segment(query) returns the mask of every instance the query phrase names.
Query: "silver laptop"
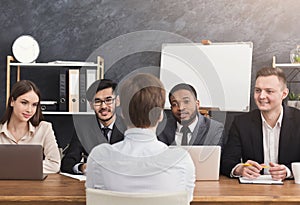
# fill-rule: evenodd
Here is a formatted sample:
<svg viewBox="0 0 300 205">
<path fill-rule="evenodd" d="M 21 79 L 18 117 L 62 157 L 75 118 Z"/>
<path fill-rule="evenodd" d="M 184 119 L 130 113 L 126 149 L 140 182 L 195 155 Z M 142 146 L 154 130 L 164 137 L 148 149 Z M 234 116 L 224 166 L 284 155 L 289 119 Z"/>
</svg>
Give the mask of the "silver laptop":
<svg viewBox="0 0 300 205">
<path fill-rule="evenodd" d="M 221 147 L 219 146 L 213 146 L 204 145 L 200 146 L 180 146 L 185 149 L 189 152 L 189 153 L 194 163 L 196 170 L 196 180 L 219 180 L 220 161 L 221 153 Z"/>
<path fill-rule="evenodd" d="M 43 175 L 43 149 L 41 145 L 22 145 L 0 144 L 0 162 L 1 166 L 0 171 L 0 179 L 13 179 L 34 180 L 43 180 L 47 175 Z"/>
</svg>

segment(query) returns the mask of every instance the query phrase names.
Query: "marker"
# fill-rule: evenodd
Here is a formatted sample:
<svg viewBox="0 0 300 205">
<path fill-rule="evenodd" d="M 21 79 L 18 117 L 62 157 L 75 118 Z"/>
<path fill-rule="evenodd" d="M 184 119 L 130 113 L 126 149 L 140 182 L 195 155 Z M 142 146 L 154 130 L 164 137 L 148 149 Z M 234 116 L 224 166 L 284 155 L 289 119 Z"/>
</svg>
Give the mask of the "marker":
<svg viewBox="0 0 300 205">
<path fill-rule="evenodd" d="M 267 169 L 265 168 L 270 168 L 270 166 L 266 165 L 261 165 L 262 168 Z M 253 166 L 253 165 L 248 163 L 244 163 L 243 166 Z"/>
</svg>

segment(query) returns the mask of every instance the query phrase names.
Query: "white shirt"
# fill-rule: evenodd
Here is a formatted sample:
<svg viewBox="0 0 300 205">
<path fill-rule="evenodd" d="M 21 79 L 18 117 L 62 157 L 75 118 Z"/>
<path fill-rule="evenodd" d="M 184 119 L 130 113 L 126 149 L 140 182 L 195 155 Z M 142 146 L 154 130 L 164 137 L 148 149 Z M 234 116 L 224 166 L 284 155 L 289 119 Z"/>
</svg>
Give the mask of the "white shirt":
<svg viewBox="0 0 300 205">
<path fill-rule="evenodd" d="M 261 113 L 261 116 L 262 120 L 263 140 L 264 160 L 264 164 L 268 165 L 270 162 L 277 163 L 278 163 L 278 156 L 279 142 L 280 132 L 283 114 L 282 110 L 281 109 L 281 113 L 274 127 L 273 128 L 269 125 Z M 269 174 L 269 173 L 268 169 L 264 169 L 264 174 Z"/>
<path fill-rule="evenodd" d="M 279 140 L 280 136 L 280 132 L 282 123 L 283 115 L 283 109 L 281 106 L 281 112 L 279 117 L 274 127 L 273 128 L 269 125 L 261 113 L 262 122 L 263 138 L 264 158 L 264 164 L 268 165 L 270 163 L 268 162 L 278 163 Z M 287 166 L 286 168 L 287 172 L 287 176 L 285 177 L 289 178 L 291 176 L 291 172 Z M 268 169 L 264 169 L 264 174 L 270 174 Z"/>
<path fill-rule="evenodd" d="M 192 160 L 188 152 L 178 147 L 172 149 L 163 143 L 157 140 L 156 134 L 151 129 L 131 128 L 126 131 L 124 140 L 113 145 L 103 144 L 96 146 L 91 152 L 88 158 L 87 167 L 87 172 L 86 187 L 125 192 L 151 193 L 160 192 L 173 192 L 186 190 L 189 194 L 190 202 L 193 198 L 193 194 L 195 178 L 195 168 Z"/>
<path fill-rule="evenodd" d="M 182 138 L 183 134 L 184 133 L 180 132 L 182 127 L 184 126 L 182 125 L 181 124 L 177 122 L 177 127 L 175 135 L 175 139 L 176 145 L 181 145 Z M 187 134 L 188 143 L 188 145 L 192 137 L 192 134 L 197 124 L 199 119 L 197 115 L 195 121 L 191 123 L 188 127 L 189 128 L 191 132 Z"/>
<path fill-rule="evenodd" d="M 110 141 L 110 140 L 112 133 L 113 127 L 115 122 L 113 122 L 108 126 L 106 126 L 110 129 L 107 134 L 108 140 L 109 143 Z M 99 123 L 101 128 L 101 129 L 105 127 L 102 123 Z"/>
</svg>

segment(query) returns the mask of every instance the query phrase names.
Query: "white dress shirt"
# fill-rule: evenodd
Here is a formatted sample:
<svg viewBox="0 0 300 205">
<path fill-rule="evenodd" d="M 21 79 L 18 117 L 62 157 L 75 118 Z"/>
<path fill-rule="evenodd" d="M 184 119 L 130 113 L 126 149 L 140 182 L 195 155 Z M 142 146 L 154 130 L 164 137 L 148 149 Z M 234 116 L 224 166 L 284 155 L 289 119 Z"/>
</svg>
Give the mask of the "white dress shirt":
<svg viewBox="0 0 300 205">
<path fill-rule="evenodd" d="M 192 160 L 188 152 L 178 147 L 172 149 L 163 143 L 157 140 L 157 137 L 154 131 L 150 129 L 132 128 L 126 131 L 124 141 L 119 142 L 112 145 L 108 144 L 102 144 L 95 147 L 91 152 L 88 158 L 87 167 L 87 172 L 86 187 L 125 192 L 151 193 L 160 192 L 165 192 L 188 191 L 190 200 L 192 200 L 195 180 L 195 168 Z"/>
<path fill-rule="evenodd" d="M 182 125 L 181 124 L 177 122 L 177 127 L 175 135 L 175 139 L 176 145 L 181 145 L 183 133 L 181 132 L 180 132 L 182 127 L 184 126 Z M 187 141 L 188 145 L 192 137 L 192 134 L 197 124 L 199 119 L 197 115 L 195 121 L 188 126 L 188 127 L 191 132 L 187 134 Z"/>
<path fill-rule="evenodd" d="M 270 162 L 277 163 L 278 163 L 278 157 L 279 141 L 280 131 L 283 114 L 282 111 L 274 127 L 271 127 L 267 122 L 261 113 L 261 116 L 262 120 L 263 140 L 264 160 L 264 164 L 269 165 Z M 269 174 L 269 173 L 268 169 L 264 169 L 264 174 Z"/>
<path fill-rule="evenodd" d="M 107 139 L 109 143 L 110 141 L 110 140 L 112 133 L 113 127 L 115 122 L 113 122 L 108 126 L 106 126 L 110 129 L 107 134 L 108 139 Z M 101 128 L 101 129 L 105 127 L 103 124 L 99 123 Z"/>
<path fill-rule="evenodd" d="M 283 113 L 283 109 L 281 106 L 281 112 L 279 117 L 274 127 L 273 128 L 269 125 L 261 113 L 261 116 L 262 120 L 263 138 L 264 158 L 264 164 L 269 165 L 269 162 L 278 163 L 279 140 L 280 136 L 280 132 L 282 123 Z M 286 178 L 292 177 L 291 176 L 291 172 L 287 166 L 286 168 L 287 174 Z M 264 169 L 264 174 L 270 174 L 268 169 Z"/>
</svg>

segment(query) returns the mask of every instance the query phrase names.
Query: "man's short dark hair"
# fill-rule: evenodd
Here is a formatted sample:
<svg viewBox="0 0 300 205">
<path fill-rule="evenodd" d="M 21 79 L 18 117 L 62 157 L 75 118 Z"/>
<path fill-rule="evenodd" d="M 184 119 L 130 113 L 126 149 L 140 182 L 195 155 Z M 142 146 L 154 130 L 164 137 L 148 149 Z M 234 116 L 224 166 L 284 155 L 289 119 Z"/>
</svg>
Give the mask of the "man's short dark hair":
<svg viewBox="0 0 300 205">
<path fill-rule="evenodd" d="M 96 80 L 88 89 L 86 93 L 86 97 L 89 102 L 92 102 L 95 95 L 98 91 L 103 90 L 107 88 L 112 88 L 112 89 L 114 93 L 117 86 L 117 83 L 116 83 L 109 79 L 102 79 L 100 80 Z"/>
<path fill-rule="evenodd" d="M 192 85 L 184 83 L 180 83 L 180 84 L 175 85 L 171 90 L 169 93 L 169 100 L 171 103 L 171 99 L 170 99 L 174 92 L 178 91 L 179 90 L 186 90 L 190 91 L 194 96 L 196 100 L 197 99 L 197 95 L 196 91 Z"/>
</svg>

